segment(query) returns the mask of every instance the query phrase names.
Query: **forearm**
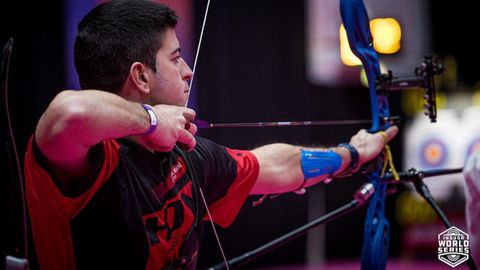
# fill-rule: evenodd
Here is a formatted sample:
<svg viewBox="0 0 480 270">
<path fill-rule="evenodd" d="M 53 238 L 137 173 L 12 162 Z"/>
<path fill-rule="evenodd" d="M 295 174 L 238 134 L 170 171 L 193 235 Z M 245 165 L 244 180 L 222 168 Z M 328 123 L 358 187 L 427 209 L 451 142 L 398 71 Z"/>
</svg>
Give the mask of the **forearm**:
<svg viewBox="0 0 480 270">
<path fill-rule="evenodd" d="M 88 90 L 81 91 L 64 91 L 56 96 L 40 119 L 35 133 L 37 143 L 44 154 L 53 162 L 57 158 L 66 163 L 70 162 L 65 155 L 66 151 L 71 159 L 81 159 L 85 157 L 90 147 L 106 139 L 123 137 L 129 135 L 142 133 L 148 130 L 149 126 L 149 116 L 143 109 L 140 104 L 128 101 L 116 95 L 102 91 Z"/>
<path fill-rule="evenodd" d="M 365 130 L 361 130 L 351 138 L 348 147 L 318 148 L 307 148 L 283 144 L 274 144 L 263 146 L 252 151 L 258 159 L 260 166 L 259 176 L 251 194 L 279 193 L 293 191 L 305 187 L 311 186 L 329 177 L 338 175 L 346 171 L 354 171 L 380 154 L 384 148 L 385 144 L 389 141 L 397 134 L 398 129 L 395 125 L 382 132 L 370 133 Z M 339 156 L 331 155 L 317 157 L 320 162 L 313 164 L 317 172 L 304 174 L 302 168 L 302 148 L 306 150 L 321 151 L 334 151 Z M 352 154 L 355 160 L 352 163 Z M 329 162 L 331 160 L 340 162 Z M 332 168 L 336 168 L 334 172 Z"/>
<path fill-rule="evenodd" d="M 301 149 L 311 150 L 326 151 L 331 150 L 338 154 L 341 159 L 341 166 L 332 174 L 338 174 L 344 171 L 349 165 L 351 160 L 349 152 L 344 147 L 324 148 L 308 148 L 284 144 L 271 144 L 252 150 L 259 162 L 260 166 L 260 171 L 256 183 L 250 194 L 282 193 L 296 190 L 304 184 L 305 178 L 301 164 Z M 306 182 L 304 187 L 308 187 L 328 178 L 330 175 L 326 173 L 310 179 Z"/>
</svg>

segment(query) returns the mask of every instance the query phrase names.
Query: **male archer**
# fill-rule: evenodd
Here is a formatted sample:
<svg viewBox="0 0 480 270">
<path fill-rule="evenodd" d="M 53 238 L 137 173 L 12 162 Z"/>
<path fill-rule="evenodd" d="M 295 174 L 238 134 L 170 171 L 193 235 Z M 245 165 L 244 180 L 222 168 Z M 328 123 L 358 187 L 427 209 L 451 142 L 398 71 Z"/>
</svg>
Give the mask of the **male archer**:
<svg viewBox="0 0 480 270">
<path fill-rule="evenodd" d="M 76 67 L 83 91 L 62 91 L 53 99 L 40 119 L 28 146 L 25 163 L 27 203 L 38 261 L 40 269 L 193 269 L 198 255 L 198 237 L 203 219 L 225 227 L 231 224 L 249 194 L 283 193 L 306 188 L 330 178 L 356 171 L 360 166 L 376 157 L 397 133 L 397 127 L 388 128 L 384 134 L 371 134 L 362 129 L 352 137 L 349 143 L 330 148 L 309 148 L 285 144 L 270 144 L 251 150 L 231 149 L 195 135 L 197 130 L 194 123 L 195 111 L 184 107 L 187 101 L 192 71 L 181 56 L 181 48 L 175 33 L 177 17 L 174 11 L 165 5 L 147 1 L 113 1 L 100 4 L 88 13 L 79 24 L 74 53 Z"/>
</svg>

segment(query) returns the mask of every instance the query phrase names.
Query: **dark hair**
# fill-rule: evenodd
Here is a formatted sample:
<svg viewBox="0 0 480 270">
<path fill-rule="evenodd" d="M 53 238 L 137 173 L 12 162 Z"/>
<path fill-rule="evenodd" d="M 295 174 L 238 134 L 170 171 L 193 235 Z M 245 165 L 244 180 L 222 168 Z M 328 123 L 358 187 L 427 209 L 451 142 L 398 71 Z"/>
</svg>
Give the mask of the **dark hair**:
<svg viewBox="0 0 480 270">
<path fill-rule="evenodd" d="M 176 26 L 177 18 L 175 11 L 164 5 L 147 1 L 137 1 L 116 0 L 101 4 L 89 12 L 78 25 L 78 33 L 75 41 L 74 52 L 75 67 L 79 76 L 80 85 L 84 89 L 88 88 L 104 90 L 116 93 L 120 90 L 127 77 L 131 64 L 137 61 L 147 65 L 156 72 L 155 59 L 157 51 L 161 48 L 164 34 L 167 28 Z"/>
</svg>

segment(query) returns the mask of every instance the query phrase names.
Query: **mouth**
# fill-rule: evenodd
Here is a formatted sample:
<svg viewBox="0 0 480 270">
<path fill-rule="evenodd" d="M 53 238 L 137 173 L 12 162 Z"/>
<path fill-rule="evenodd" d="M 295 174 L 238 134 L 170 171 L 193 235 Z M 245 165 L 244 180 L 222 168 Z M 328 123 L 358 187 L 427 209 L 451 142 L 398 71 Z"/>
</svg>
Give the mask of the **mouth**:
<svg viewBox="0 0 480 270">
<path fill-rule="evenodd" d="M 183 93 L 188 94 L 190 92 L 189 89 L 187 89 L 183 91 L 185 92 Z"/>
</svg>

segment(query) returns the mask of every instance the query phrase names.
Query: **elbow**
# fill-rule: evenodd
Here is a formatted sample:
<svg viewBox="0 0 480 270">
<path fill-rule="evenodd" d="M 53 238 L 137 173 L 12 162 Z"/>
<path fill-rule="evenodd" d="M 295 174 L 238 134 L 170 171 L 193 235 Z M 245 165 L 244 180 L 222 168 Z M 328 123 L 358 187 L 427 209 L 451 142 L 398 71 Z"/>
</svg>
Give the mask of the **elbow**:
<svg viewBox="0 0 480 270">
<path fill-rule="evenodd" d="M 52 103 L 53 106 L 52 111 L 52 121 L 56 128 L 64 132 L 69 129 L 74 131 L 82 128 L 82 125 L 88 121 L 88 110 L 89 112 L 88 103 L 88 99 L 84 98 L 82 94 L 78 92 L 74 91 L 64 91 L 57 96 Z"/>
<path fill-rule="evenodd" d="M 64 139 L 66 137 L 75 136 L 80 131 L 84 129 L 84 125 L 88 122 L 87 115 L 88 117 L 88 105 L 80 93 L 73 91 L 63 91 L 55 97 L 39 120 L 35 134 L 37 143 L 42 144 L 42 142 L 46 143 Z"/>
</svg>

